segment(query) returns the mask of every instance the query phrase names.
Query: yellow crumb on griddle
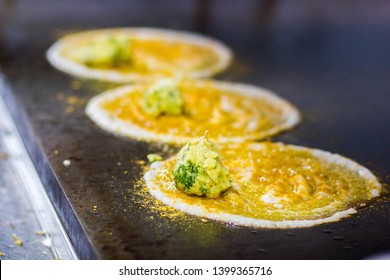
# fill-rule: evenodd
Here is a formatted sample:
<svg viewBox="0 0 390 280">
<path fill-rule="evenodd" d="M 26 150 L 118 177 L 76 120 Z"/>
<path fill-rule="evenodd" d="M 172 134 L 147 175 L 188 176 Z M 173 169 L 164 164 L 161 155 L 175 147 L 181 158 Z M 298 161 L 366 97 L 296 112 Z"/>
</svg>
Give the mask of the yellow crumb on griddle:
<svg viewBox="0 0 390 280">
<path fill-rule="evenodd" d="M 73 113 L 75 109 L 74 108 L 73 106 L 67 106 L 66 108 L 66 112 L 69 113 Z"/>
<path fill-rule="evenodd" d="M 14 241 L 14 244 L 18 246 L 22 246 L 23 244 L 23 240 L 20 238 L 15 234 L 13 234 L 12 237 Z"/>
<path fill-rule="evenodd" d="M 0 159 L 3 160 L 7 160 L 9 157 L 8 153 L 6 152 L 0 152 Z"/>
<path fill-rule="evenodd" d="M 76 90 L 81 88 L 81 82 L 79 81 L 72 81 L 71 85 L 72 89 Z"/>
</svg>

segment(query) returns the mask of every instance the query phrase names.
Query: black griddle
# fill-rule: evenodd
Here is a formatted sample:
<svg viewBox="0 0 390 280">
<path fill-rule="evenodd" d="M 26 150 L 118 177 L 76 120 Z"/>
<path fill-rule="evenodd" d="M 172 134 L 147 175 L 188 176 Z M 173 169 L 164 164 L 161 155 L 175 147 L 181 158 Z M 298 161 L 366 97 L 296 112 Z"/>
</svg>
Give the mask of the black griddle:
<svg viewBox="0 0 390 280">
<path fill-rule="evenodd" d="M 386 189 L 389 182 L 390 154 L 390 51 L 390 22 L 387 17 L 367 14 L 380 9 L 374 4 L 353 4 L 356 14 L 345 8 L 347 1 L 329 4 L 324 15 L 310 16 L 315 7 L 310 1 L 302 1 L 298 4 L 273 1 L 263 6 L 261 1 L 168 1 L 51 1 L 35 0 L 26 2 L 11 1 L 3 24 L 0 48 L 0 57 L 3 85 L 7 90 L 1 91 L 13 116 L 45 187 L 81 259 L 359 259 L 390 250 L 390 203 L 388 194 L 367 203 L 356 215 L 338 222 L 303 229 L 259 229 L 236 226 L 185 215 L 166 218 L 161 210 L 150 207 L 152 198 L 139 183 L 144 171 L 144 162 L 148 153 L 161 153 L 167 157 L 178 151 L 178 147 L 147 143 L 113 136 L 93 124 L 83 112 L 89 98 L 114 85 L 76 79 L 54 69 L 45 59 L 45 51 L 61 35 L 79 30 L 123 26 L 147 26 L 199 32 L 220 39 L 235 51 L 235 60 L 231 68 L 219 75 L 217 79 L 249 83 L 271 89 L 297 106 L 303 112 L 303 121 L 297 128 L 272 138 L 272 140 L 322 149 L 347 156 L 369 168 L 380 178 Z M 70 166 L 64 166 L 64 160 L 70 160 Z M 349 17 L 337 17 L 344 12 Z"/>
</svg>

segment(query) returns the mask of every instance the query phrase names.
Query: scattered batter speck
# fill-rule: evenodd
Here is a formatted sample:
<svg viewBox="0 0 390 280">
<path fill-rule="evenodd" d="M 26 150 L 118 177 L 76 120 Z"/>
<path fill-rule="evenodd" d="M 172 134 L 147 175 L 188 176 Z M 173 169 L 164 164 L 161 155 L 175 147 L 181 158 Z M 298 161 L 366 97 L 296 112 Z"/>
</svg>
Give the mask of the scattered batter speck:
<svg viewBox="0 0 390 280">
<path fill-rule="evenodd" d="M 14 241 L 14 244 L 18 246 L 22 246 L 23 244 L 23 240 L 20 238 L 15 234 L 13 234 L 12 237 Z"/>
</svg>

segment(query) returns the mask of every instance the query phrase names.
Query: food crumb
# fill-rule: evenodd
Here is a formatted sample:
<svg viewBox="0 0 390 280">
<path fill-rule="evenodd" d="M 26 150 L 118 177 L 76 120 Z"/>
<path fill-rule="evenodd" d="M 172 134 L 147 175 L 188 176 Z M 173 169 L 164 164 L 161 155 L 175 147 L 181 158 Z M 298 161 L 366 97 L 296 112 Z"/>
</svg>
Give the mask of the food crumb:
<svg viewBox="0 0 390 280">
<path fill-rule="evenodd" d="M 72 95 L 68 97 L 66 101 L 69 105 L 73 105 L 77 103 L 78 102 L 78 98 L 76 96 Z"/>
<path fill-rule="evenodd" d="M 122 173 L 125 174 L 129 173 L 128 172 L 128 170 L 126 170 Z"/>
<path fill-rule="evenodd" d="M 3 160 L 7 160 L 9 156 L 7 152 L 0 152 L 0 159 Z"/>
<path fill-rule="evenodd" d="M 156 154 L 149 154 L 148 153 L 147 158 L 150 164 L 151 163 L 158 161 L 161 161 L 162 159 L 162 157 L 160 155 Z"/>
<path fill-rule="evenodd" d="M 4 253 L 0 251 L 0 257 L 4 256 Z"/>
<path fill-rule="evenodd" d="M 54 154 L 57 155 L 58 155 L 58 150 L 56 150 L 58 149 L 54 150 Z"/>
<path fill-rule="evenodd" d="M 94 205 L 93 207 L 93 211 L 97 211 L 97 205 Z"/>
<path fill-rule="evenodd" d="M 36 231 L 35 234 L 39 236 L 44 236 L 47 234 L 43 231 Z"/>
<path fill-rule="evenodd" d="M 19 238 L 16 234 L 13 234 L 12 237 L 14 241 L 14 244 L 18 246 L 22 246 L 23 244 L 23 240 Z"/>
<path fill-rule="evenodd" d="M 71 84 L 72 89 L 76 90 L 81 88 L 81 82 L 79 81 L 73 81 Z"/>
<path fill-rule="evenodd" d="M 66 108 L 66 112 L 69 113 L 73 113 L 74 111 L 74 107 L 72 106 L 67 106 Z"/>
<path fill-rule="evenodd" d="M 64 160 L 63 163 L 63 165 L 67 167 L 68 166 L 70 166 L 71 162 L 70 160 Z"/>
</svg>

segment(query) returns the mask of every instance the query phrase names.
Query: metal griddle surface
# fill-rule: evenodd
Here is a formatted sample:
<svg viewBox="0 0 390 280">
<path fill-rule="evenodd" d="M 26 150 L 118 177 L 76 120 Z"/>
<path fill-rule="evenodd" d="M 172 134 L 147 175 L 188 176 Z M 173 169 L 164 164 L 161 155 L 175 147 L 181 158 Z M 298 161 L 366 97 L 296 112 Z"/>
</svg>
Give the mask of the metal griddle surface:
<svg viewBox="0 0 390 280">
<path fill-rule="evenodd" d="M 269 88 L 298 106 L 305 117 L 299 127 L 275 137 L 271 140 L 317 148 L 345 155 L 370 168 L 388 188 L 390 165 L 390 132 L 389 128 L 390 106 L 390 22 L 384 17 L 368 17 L 373 22 L 360 20 L 358 15 L 345 20 L 331 17 L 323 21 L 308 17 L 287 17 L 290 8 L 304 9 L 309 0 L 297 6 L 284 3 L 276 4 L 275 19 L 267 28 L 257 17 L 259 1 L 245 1 L 238 7 L 235 1 L 215 1 L 208 7 L 200 5 L 195 13 L 196 1 L 125 1 L 121 2 L 87 1 L 25 1 L 24 5 L 11 7 L 5 26 L 0 60 L 9 90 L 4 95 L 44 184 L 81 258 L 124 259 L 357 259 L 390 250 L 390 205 L 388 195 L 370 202 L 355 215 L 339 222 L 301 229 L 271 230 L 235 226 L 184 215 L 166 217 L 160 207 L 154 208 L 150 195 L 137 183 L 143 176 L 143 166 L 139 161 L 146 160 L 147 153 L 156 152 L 167 156 L 176 152 L 178 148 L 119 138 L 103 131 L 91 122 L 84 113 L 85 104 L 93 96 L 113 85 L 78 80 L 52 68 L 45 59 L 45 51 L 64 32 L 104 27 L 125 26 L 151 26 L 203 32 L 224 41 L 235 51 L 236 59 L 232 67 L 217 78 L 232 81 L 245 82 Z M 71 160 L 70 166 L 64 166 L 63 160 Z M 366 7 L 357 5 L 357 10 L 366 11 Z M 328 6 L 330 12 L 339 8 Z"/>
</svg>

